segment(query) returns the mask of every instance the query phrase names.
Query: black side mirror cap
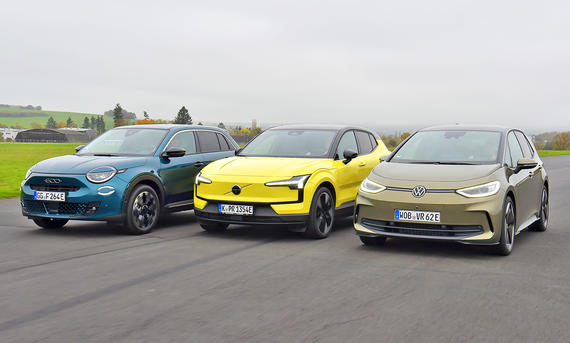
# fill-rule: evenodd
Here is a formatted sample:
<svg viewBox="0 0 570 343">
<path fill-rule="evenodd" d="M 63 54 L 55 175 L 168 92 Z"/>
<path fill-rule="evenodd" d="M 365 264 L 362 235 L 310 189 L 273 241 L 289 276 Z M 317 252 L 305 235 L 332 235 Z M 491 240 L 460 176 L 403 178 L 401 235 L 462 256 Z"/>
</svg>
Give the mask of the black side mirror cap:
<svg viewBox="0 0 570 343">
<path fill-rule="evenodd" d="M 345 149 L 343 153 L 344 160 L 343 161 L 344 164 L 348 164 L 350 161 L 358 156 L 358 152 L 355 151 L 351 149 Z"/>
<path fill-rule="evenodd" d="M 76 147 L 75 150 L 77 152 L 78 152 L 86 146 L 87 145 L 80 145 Z"/>
<path fill-rule="evenodd" d="M 517 165 L 515 169 L 515 173 L 517 173 L 521 170 L 526 169 L 530 169 L 535 168 L 538 164 L 538 162 L 532 159 L 526 158 L 522 158 L 517 161 Z"/>
<path fill-rule="evenodd" d="M 166 158 L 170 158 L 181 157 L 186 155 L 186 150 L 182 148 L 176 147 L 172 147 L 170 148 L 169 148 L 161 154 L 161 157 Z"/>
</svg>

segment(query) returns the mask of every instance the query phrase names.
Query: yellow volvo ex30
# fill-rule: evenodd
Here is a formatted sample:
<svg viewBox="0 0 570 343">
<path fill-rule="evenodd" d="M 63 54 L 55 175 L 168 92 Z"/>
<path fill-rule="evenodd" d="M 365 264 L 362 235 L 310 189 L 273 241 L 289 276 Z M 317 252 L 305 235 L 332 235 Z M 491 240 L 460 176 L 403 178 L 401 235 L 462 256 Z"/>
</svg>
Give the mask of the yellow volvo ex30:
<svg viewBox="0 0 570 343">
<path fill-rule="evenodd" d="M 302 229 L 308 238 L 326 238 L 330 232 L 336 215 L 352 214 L 359 186 L 369 173 L 380 162 L 380 156 L 390 153 L 377 135 L 366 129 L 346 126 L 322 125 L 288 125 L 269 129 L 258 136 L 234 156 L 216 161 L 208 165 L 196 176 L 194 198 L 195 215 L 204 230 L 211 231 L 225 231 L 229 224 L 283 224 Z"/>
</svg>

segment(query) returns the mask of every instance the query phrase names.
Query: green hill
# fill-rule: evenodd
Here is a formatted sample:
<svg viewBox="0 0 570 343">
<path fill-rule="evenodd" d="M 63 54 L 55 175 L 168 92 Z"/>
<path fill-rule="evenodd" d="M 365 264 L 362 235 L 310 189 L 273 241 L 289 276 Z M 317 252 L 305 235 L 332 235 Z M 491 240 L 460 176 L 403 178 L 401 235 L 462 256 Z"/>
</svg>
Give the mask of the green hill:
<svg viewBox="0 0 570 343">
<path fill-rule="evenodd" d="M 31 123 L 37 123 L 45 125 L 49 117 L 53 117 L 56 122 L 66 122 L 69 116 L 77 126 L 81 127 L 86 116 L 90 118 L 93 116 L 100 116 L 101 114 L 82 113 L 58 111 L 52 111 L 29 109 L 10 107 L 0 107 L 0 124 L 3 124 L 9 127 L 18 124 L 24 128 L 31 128 Z M 103 116 L 107 130 L 113 127 L 113 117 Z"/>
</svg>

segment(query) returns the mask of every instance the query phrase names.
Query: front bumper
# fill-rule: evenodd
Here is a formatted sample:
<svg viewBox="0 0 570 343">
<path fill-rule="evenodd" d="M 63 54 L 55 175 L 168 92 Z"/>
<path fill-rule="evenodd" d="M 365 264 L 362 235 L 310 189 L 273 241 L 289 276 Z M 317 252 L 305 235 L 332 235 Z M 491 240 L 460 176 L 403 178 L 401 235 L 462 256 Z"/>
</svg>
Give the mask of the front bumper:
<svg viewBox="0 0 570 343">
<path fill-rule="evenodd" d="M 200 222 L 215 222 L 233 224 L 242 224 L 246 225 L 255 224 L 275 224 L 298 225 L 305 225 L 309 217 L 309 214 L 277 214 L 270 204 L 250 203 L 247 204 L 254 206 L 254 215 L 231 215 L 223 214 L 218 212 L 218 202 L 208 202 L 202 209 L 195 206 L 194 211 L 195 215 Z"/>
<path fill-rule="evenodd" d="M 28 218 L 41 217 L 74 220 L 107 220 L 121 215 L 122 207 L 122 200 L 125 187 L 120 179 L 116 177 L 105 183 L 99 184 L 94 184 L 88 181 L 84 175 L 40 174 L 34 173 L 29 179 L 22 183 L 21 190 L 21 202 L 22 214 Z M 59 202 L 34 200 L 35 191 L 62 191 L 66 193 L 66 202 Z M 47 179 L 57 179 L 61 181 L 56 184 L 49 184 L 44 181 Z"/>
<path fill-rule="evenodd" d="M 354 225 L 357 235 L 373 237 L 377 236 L 390 237 L 399 237 L 421 239 L 455 241 L 467 244 L 493 245 L 499 241 L 502 222 L 504 195 L 500 192 L 496 195 L 484 198 L 467 198 L 455 193 L 428 193 L 422 198 L 415 198 L 408 192 L 386 190 L 376 194 L 359 194 L 356 203 Z M 395 210 L 412 210 L 441 212 L 441 223 L 408 222 L 394 219 Z"/>
</svg>

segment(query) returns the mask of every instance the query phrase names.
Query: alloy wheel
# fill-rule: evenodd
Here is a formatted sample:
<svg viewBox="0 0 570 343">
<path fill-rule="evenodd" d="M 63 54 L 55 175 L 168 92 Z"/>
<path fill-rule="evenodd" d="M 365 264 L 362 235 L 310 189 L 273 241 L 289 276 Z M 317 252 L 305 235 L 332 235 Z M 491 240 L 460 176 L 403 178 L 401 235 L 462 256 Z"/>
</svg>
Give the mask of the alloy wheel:
<svg viewBox="0 0 570 343">
<path fill-rule="evenodd" d="M 316 210 L 316 226 L 321 233 L 326 234 L 331 229 L 333 220 L 333 213 L 334 209 L 332 203 L 332 198 L 327 192 L 323 192 L 320 196 L 317 203 Z"/>
<path fill-rule="evenodd" d="M 141 191 L 137 196 L 134 201 L 133 205 L 132 210 L 133 221 L 136 227 L 142 230 L 146 230 L 151 227 L 154 223 L 157 217 L 157 200 L 154 195 L 147 191 Z"/>
<path fill-rule="evenodd" d="M 511 250 L 512 248 L 515 236 L 515 215 L 513 206 L 512 202 L 508 202 L 505 211 L 505 221 L 504 225 L 505 231 L 505 238 L 506 242 L 505 243 L 508 250 Z"/>
<path fill-rule="evenodd" d="M 541 218 L 543 222 L 544 227 L 547 227 L 549 216 L 548 192 L 546 188 L 543 188 L 541 204 Z"/>
</svg>

